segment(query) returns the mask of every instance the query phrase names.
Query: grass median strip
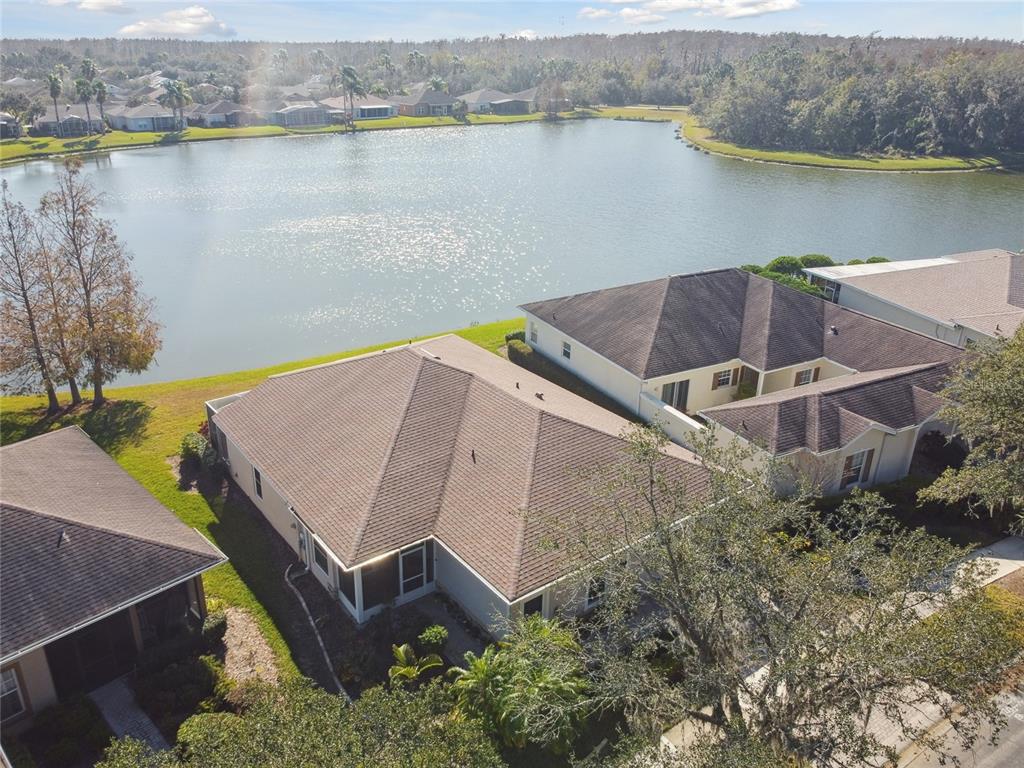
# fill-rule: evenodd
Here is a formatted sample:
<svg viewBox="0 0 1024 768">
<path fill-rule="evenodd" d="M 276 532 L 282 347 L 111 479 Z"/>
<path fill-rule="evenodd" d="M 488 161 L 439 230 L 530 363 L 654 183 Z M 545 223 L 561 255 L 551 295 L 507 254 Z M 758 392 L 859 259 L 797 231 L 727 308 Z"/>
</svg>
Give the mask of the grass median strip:
<svg viewBox="0 0 1024 768">
<path fill-rule="evenodd" d="M 37 396 L 11 396 L 0 398 L 0 442 L 5 444 L 77 423 L 114 457 L 122 467 L 189 526 L 195 527 L 229 555 L 231 562 L 204 575 L 207 594 L 250 612 L 273 651 L 283 676 L 294 676 L 299 671 L 279 625 L 289 614 L 285 602 L 294 598 L 285 592 L 281 574 L 265 568 L 271 545 L 261 531 L 249 524 L 245 515 L 219 497 L 208 500 L 204 495 L 180 487 L 168 460 L 177 455 L 183 435 L 196 429 L 205 416 L 204 401 L 254 387 L 268 376 L 396 346 L 401 340 L 264 368 L 192 379 L 109 389 L 110 403 L 94 413 L 87 405 L 45 420 L 45 399 Z M 505 334 L 523 327 L 521 319 L 474 326 L 455 333 L 495 353 L 505 342 Z"/>
</svg>

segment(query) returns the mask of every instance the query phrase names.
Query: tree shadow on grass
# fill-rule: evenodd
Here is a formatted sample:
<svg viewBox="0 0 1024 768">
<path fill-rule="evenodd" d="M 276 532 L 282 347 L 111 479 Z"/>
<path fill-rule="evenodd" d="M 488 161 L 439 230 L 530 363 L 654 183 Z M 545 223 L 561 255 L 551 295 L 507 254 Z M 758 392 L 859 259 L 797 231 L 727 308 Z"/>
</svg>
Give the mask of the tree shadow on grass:
<svg viewBox="0 0 1024 768">
<path fill-rule="evenodd" d="M 89 403 L 62 409 L 56 414 L 47 416 L 45 408 L 29 409 L 3 413 L 1 443 L 8 444 L 33 437 L 68 426 L 78 425 L 105 451 L 115 454 L 126 445 L 139 445 L 152 412 L 152 406 L 137 400 L 117 400 L 107 402 L 95 411 Z"/>
</svg>

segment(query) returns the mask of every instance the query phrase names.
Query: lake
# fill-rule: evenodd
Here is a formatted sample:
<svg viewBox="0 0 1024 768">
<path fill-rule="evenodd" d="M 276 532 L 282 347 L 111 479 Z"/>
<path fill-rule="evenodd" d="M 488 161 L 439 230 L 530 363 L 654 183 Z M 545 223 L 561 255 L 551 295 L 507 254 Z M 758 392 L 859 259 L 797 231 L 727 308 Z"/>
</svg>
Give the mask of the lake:
<svg viewBox="0 0 1024 768">
<path fill-rule="evenodd" d="M 132 251 L 146 291 L 156 299 L 164 344 L 152 369 L 132 381 L 165 380 L 248 368 L 510 317 L 521 302 L 677 273 L 770 260 L 778 255 L 820 252 L 841 260 L 881 255 L 894 259 L 919 258 L 990 247 L 1020 248 L 1024 242 L 1024 175 L 1003 173 L 880 174 L 808 169 L 745 162 L 697 153 L 674 139 L 672 125 L 592 120 L 569 123 L 439 128 L 214 142 L 115 152 L 85 160 L 88 179 L 105 194 L 104 210 Z M 32 205 L 51 186 L 57 163 L 37 161 L 2 170 L 16 197 Z"/>
</svg>

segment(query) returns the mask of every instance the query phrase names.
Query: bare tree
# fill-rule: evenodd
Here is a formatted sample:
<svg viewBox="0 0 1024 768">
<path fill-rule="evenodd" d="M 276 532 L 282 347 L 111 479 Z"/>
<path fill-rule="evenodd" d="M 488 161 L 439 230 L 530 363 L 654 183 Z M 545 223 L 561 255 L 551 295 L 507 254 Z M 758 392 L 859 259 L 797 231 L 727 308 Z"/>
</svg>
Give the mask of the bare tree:
<svg viewBox="0 0 1024 768">
<path fill-rule="evenodd" d="M 36 234 L 36 223 L 22 204 L 13 202 L 9 197 L 7 180 L 2 182 L 2 230 L 0 232 L 0 288 L 4 296 L 2 324 L 2 370 L 9 383 L 33 384 L 42 383 L 48 402 L 47 414 L 55 414 L 60 408 L 50 370 L 50 366 L 41 341 L 39 327 L 41 277 Z"/>
<path fill-rule="evenodd" d="M 85 335 L 85 355 L 89 363 L 87 377 L 93 388 L 93 407 L 99 407 L 104 402 L 103 385 L 122 372 L 140 372 L 148 366 L 160 345 L 157 333 L 159 326 L 152 318 L 152 303 L 140 292 L 137 279 L 131 269 L 131 256 L 114 232 L 111 222 L 99 216 L 100 195 L 81 177 L 81 162 L 73 159 L 68 161 L 57 179 L 57 189 L 43 196 L 40 209 L 43 219 L 49 224 L 55 254 L 73 276 L 75 308 L 83 323 Z"/>
</svg>

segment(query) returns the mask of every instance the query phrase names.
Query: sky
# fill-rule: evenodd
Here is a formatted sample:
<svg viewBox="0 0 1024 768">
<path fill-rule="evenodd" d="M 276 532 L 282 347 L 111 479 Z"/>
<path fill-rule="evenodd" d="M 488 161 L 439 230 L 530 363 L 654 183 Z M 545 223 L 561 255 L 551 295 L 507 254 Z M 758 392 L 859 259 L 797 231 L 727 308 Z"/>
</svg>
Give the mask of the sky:
<svg viewBox="0 0 1024 768">
<path fill-rule="evenodd" d="M 160 0 L 0 0 L 0 35 L 13 38 L 126 37 L 173 37 L 210 40 L 227 39 L 282 41 L 378 40 L 415 41 L 505 35 L 527 37 L 596 33 L 617 34 L 674 29 L 721 29 L 740 32 L 796 32 L 838 35 L 931 36 L 980 37 L 1024 40 L 1024 0 L 993 2 L 986 0 L 876 0 L 870 3 L 839 0 L 524 0 L 375 1 L 347 0 L 194 0 L 179 3 Z"/>
</svg>

